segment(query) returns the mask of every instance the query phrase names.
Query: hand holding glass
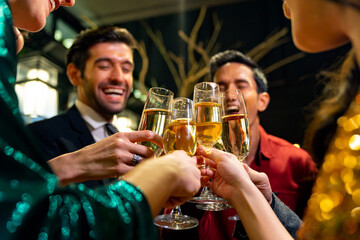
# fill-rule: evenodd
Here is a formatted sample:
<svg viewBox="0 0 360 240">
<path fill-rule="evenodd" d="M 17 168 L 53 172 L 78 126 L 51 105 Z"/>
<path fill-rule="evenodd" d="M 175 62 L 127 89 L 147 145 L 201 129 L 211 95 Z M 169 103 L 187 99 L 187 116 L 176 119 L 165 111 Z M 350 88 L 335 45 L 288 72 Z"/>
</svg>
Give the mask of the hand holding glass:
<svg viewBox="0 0 360 240">
<path fill-rule="evenodd" d="M 174 95 L 173 92 L 167 89 L 158 87 L 155 87 L 150 89 L 146 100 L 144 106 L 138 130 L 150 130 L 156 133 L 161 136 L 163 136 L 165 127 L 170 121 L 170 114 L 169 110 L 170 106 L 170 102 L 172 101 Z M 156 157 L 162 154 L 162 148 L 151 142 L 146 141 L 139 143 L 146 146 L 152 149 Z"/>
<path fill-rule="evenodd" d="M 216 83 L 210 82 L 203 82 L 195 85 L 194 90 L 194 97 L 196 121 L 197 137 L 198 144 L 209 148 L 213 147 L 221 135 L 222 128 L 221 121 L 221 95 L 219 87 Z M 217 211 L 229 208 L 225 199 L 218 197 L 213 194 L 208 186 L 203 188 L 203 189 L 199 197 L 192 198 L 189 202 L 198 203 L 197 208 L 209 211 Z"/>
<path fill-rule="evenodd" d="M 236 155 L 239 161 L 244 162 L 243 161 L 249 153 L 250 147 L 250 132 L 247 111 L 244 98 L 242 92 L 238 90 L 230 90 L 222 93 L 222 141 L 224 145 L 226 151 Z M 230 220 L 239 220 L 239 218 L 236 214 L 235 216 L 229 217 Z"/>
<path fill-rule="evenodd" d="M 168 154 L 176 150 L 184 150 L 189 156 L 193 156 L 196 150 L 196 124 L 193 119 L 193 104 L 192 100 L 185 98 L 175 98 L 171 104 L 171 123 L 166 126 L 164 136 L 163 144 L 165 153 Z M 180 205 L 171 210 L 171 214 L 158 215 L 154 220 L 155 225 L 165 228 L 176 230 L 188 229 L 196 227 L 199 224 L 197 219 L 183 214 L 181 212 Z"/>
<path fill-rule="evenodd" d="M 238 157 L 239 161 L 243 161 L 249 153 L 250 147 L 250 133 L 248 117 L 244 99 L 241 91 L 237 90 L 228 91 L 223 93 L 222 114 L 222 140 L 226 151 L 232 153 Z"/>
</svg>

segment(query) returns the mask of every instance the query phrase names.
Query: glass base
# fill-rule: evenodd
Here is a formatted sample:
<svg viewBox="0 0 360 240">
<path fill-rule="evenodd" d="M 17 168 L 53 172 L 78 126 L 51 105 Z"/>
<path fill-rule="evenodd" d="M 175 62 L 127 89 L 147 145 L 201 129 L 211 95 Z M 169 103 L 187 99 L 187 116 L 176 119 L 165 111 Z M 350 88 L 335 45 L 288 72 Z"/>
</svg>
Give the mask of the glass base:
<svg viewBox="0 0 360 240">
<path fill-rule="evenodd" d="M 220 211 L 225 210 L 231 208 L 231 205 L 230 205 L 226 203 L 216 202 L 217 203 L 203 204 L 197 204 L 196 207 L 201 210 L 208 211 Z"/>
<path fill-rule="evenodd" d="M 192 203 L 205 204 L 222 203 L 227 204 L 227 200 L 224 199 L 212 193 L 212 192 L 208 186 L 207 186 L 202 189 L 200 196 L 196 197 L 191 198 L 193 199 L 188 200 L 188 202 Z"/>
<path fill-rule="evenodd" d="M 198 220 L 195 218 L 185 215 L 176 215 L 166 214 L 164 215 L 160 215 L 154 218 L 154 223 L 156 226 L 168 229 L 176 230 L 180 230 L 191 229 L 198 226 L 199 224 Z"/>
<path fill-rule="evenodd" d="M 235 221 L 240 221 L 240 219 L 238 215 L 233 215 L 235 216 L 228 217 L 228 220 Z"/>
<path fill-rule="evenodd" d="M 203 196 L 195 197 L 191 198 L 191 199 L 187 201 L 191 203 L 206 204 L 217 204 L 215 203 L 223 204 L 227 204 L 227 200 L 224 199 L 220 197 L 217 197 L 213 195 L 209 196 L 207 196 L 201 197 Z"/>
</svg>

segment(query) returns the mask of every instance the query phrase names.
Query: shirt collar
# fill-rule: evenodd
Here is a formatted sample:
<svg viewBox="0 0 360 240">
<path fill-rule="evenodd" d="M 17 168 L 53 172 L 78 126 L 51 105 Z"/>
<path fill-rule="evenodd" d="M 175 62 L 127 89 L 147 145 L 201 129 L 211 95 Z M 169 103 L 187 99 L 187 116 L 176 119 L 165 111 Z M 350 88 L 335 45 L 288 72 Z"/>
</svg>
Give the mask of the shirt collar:
<svg viewBox="0 0 360 240">
<path fill-rule="evenodd" d="M 77 99 L 75 102 L 75 104 L 79 111 L 82 117 L 87 124 L 93 129 L 97 129 L 104 126 L 107 122 L 101 115 L 89 106 Z M 110 122 L 113 123 L 116 121 L 116 117 L 114 114 L 113 120 Z"/>
</svg>

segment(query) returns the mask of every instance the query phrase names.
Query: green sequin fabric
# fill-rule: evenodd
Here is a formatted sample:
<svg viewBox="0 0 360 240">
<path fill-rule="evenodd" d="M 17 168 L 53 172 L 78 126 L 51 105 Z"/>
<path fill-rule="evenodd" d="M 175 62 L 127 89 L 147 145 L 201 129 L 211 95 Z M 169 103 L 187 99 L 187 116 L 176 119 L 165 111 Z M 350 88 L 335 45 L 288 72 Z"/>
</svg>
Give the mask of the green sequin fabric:
<svg viewBox="0 0 360 240">
<path fill-rule="evenodd" d="M 109 186 L 94 190 L 88 188 L 82 184 L 74 184 L 64 188 L 60 188 L 56 177 L 48 166 L 42 153 L 32 137 L 25 129 L 19 110 L 17 98 L 14 89 L 16 70 L 16 46 L 11 13 L 7 0 L 0 0 L 0 173 L 0 239 L 36 239 L 40 240 L 55 239 L 156 239 L 156 232 L 152 222 L 151 211 L 145 198 L 138 188 L 124 181 L 120 181 Z"/>
</svg>

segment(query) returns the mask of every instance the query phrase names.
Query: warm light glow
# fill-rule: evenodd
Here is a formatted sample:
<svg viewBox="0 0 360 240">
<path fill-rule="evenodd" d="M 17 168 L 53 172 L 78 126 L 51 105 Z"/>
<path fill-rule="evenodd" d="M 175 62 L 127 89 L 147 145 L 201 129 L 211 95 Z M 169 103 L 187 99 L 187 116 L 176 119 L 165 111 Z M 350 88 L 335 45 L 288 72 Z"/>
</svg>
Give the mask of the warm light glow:
<svg viewBox="0 0 360 240">
<path fill-rule="evenodd" d="M 56 31 L 55 29 L 54 35 L 54 39 L 60 42 L 63 36 L 62 32 L 61 31 L 57 29 Z"/>
<path fill-rule="evenodd" d="M 360 150 L 360 135 L 356 134 L 352 136 L 351 137 L 349 141 L 349 145 L 352 150 Z"/>
<path fill-rule="evenodd" d="M 296 146 L 294 147 L 300 148 L 300 145 L 296 143 L 292 145 Z"/>
<path fill-rule="evenodd" d="M 325 212 L 329 212 L 333 209 L 334 205 L 332 201 L 330 200 L 332 199 L 326 198 L 322 200 L 321 199 L 320 206 L 321 210 Z"/>
<path fill-rule="evenodd" d="M 357 158 L 354 156 L 348 156 L 344 158 L 344 165 L 349 168 L 354 169 L 357 165 Z"/>
<path fill-rule="evenodd" d="M 36 79 L 37 77 L 37 69 L 32 69 L 30 70 L 29 70 L 27 74 L 27 77 L 30 81 L 32 79 Z"/>
<path fill-rule="evenodd" d="M 62 42 L 63 46 L 64 46 L 68 49 L 71 47 L 74 41 L 74 39 L 66 38 L 68 39 L 64 39 Z"/>
<path fill-rule="evenodd" d="M 138 99 L 140 98 L 142 94 L 140 90 L 137 89 L 133 91 L 134 97 Z"/>
<path fill-rule="evenodd" d="M 360 189 L 358 189 L 354 191 L 352 195 L 352 198 L 355 203 L 359 205 L 360 205 Z"/>
<path fill-rule="evenodd" d="M 18 96 L 20 96 L 19 101 L 20 108 L 24 115 L 32 116 L 35 117 L 40 116 L 48 118 L 53 116 L 57 114 L 58 105 L 57 98 L 57 91 L 49 87 L 42 82 L 38 81 L 31 81 L 24 84 L 17 84 L 15 88 Z"/>
<path fill-rule="evenodd" d="M 130 132 L 135 131 L 130 127 L 134 125 L 134 124 L 131 119 L 124 117 L 120 117 L 118 118 L 117 118 L 114 124 L 118 129 L 121 132 Z"/>
<path fill-rule="evenodd" d="M 42 81 L 48 82 L 49 80 L 49 73 L 46 71 L 41 69 L 37 70 L 39 69 L 32 69 L 30 70 L 29 70 L 27 74 L 27 78 L 30 80 L 37 79 L 44 80 Z"/>
<path fill-rule="evenodd" d="M 39 79 L 44 81 L 47 82 L 49 81 L 49 75 L 47 71 L 41 69 L 39 70 L 38 71 L 38 77 Z"/>
</svg>

